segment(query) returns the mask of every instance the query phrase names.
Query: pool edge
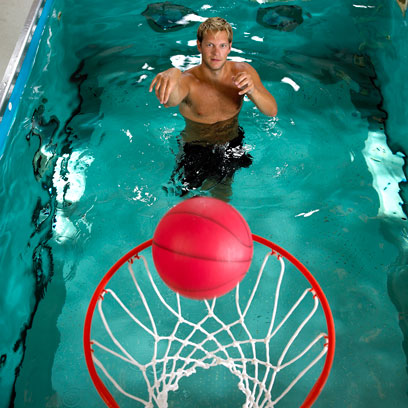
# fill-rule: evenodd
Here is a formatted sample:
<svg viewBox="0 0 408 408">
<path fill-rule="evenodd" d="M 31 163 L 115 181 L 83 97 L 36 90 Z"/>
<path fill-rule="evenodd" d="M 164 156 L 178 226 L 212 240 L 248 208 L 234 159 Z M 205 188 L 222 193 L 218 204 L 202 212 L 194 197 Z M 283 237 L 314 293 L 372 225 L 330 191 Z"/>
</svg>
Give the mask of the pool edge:
<svg viewBox="0 0 408 408">
<path fill-rule="evenodd" d="M 24 87 L 33 64 L 40 39 L 51 8 L 55 0 L 34 0 L 31 7 L 27 18 L 12 55 L 6 68 L 4 76 L 0 84 L 0 158 L 2 157 L 8 132 L 14 119 Z"/>
</svg>

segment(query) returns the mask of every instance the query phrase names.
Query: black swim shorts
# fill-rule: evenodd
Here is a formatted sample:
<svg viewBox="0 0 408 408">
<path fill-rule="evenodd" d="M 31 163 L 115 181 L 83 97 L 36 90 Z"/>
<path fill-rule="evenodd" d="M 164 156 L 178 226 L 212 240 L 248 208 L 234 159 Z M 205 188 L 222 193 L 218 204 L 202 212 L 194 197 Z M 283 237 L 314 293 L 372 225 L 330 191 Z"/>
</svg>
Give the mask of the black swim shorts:
<svg viewBox="0 0 408 408">
<path fill-rule="evenodd" d="M 238 136 L 234 139 L 226 143 L 204 145 L 197 143 L 180 141 L 179 146 L 179 152 L 176 159 L 176 166 L 171 176 L 170 183 L 176 195 L 183 196 L 190 191 L 200 188 L 207 179 L 211 184 L 215 185 L 223 182 L 227 179 L 231 179 L 236 171 L 240 168 L 248 168 L 252 163 L 252 157 L 243 147 L 243 142 L 244 134 L 243 129 L 239 126 Z M 169 187 L 164 189 L 169 192 Z"/>
</svg>

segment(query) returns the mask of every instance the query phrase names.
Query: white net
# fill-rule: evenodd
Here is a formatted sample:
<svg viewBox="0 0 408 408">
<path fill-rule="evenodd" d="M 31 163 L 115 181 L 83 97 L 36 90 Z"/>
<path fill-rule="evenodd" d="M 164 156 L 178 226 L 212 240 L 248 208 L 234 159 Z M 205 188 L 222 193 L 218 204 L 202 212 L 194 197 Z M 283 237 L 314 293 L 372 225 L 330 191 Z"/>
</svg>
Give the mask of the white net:
<svg viewBox="0 0 408 408">
<path fill-rule="evenodd" d="M 274 407 L 327 352 L 327 335 L 317 330 L 321 330 L 322 320 L 312 326 L 313 330 L 305 330 L 319 307 L 319 300 L 312 289 L 306 288 L 291 298 L 291 303 L 283 313 L 279 310 L 279 300 L 285 273 L 285 259 L 274 251 L 269 250 L 253 280 L 252 289 L 242 291 L 239 284 L 233 292 L 221 298 L 203 302 L 188 300 L 187 306 L 183 306 L 185 299 L 176 294 L 172 303 L 167 295 L 163 296 L 155 275 L 151 273 L 148 262 L 142 254 L 128 261 L 128 269 L 135 289 L 128 288 L 127 293 L 135 292 L 124 300 L 114 290 L 106 288 L 97 303 L 97 309 L 107 335 L 103 341 L 95 339 L 91 341 L 93 352 L 92 356 L 94 363 L 119 393 L 145 407 L 168 407 L 169 393 L 179 390 L 180 380 L 197 373 L 197 369 L 209 369 L 216 366 L 223 366 L 237 379 L 238 387 L 245 397 L 244 407 Z M 105 304 L 108 299 L 127 319 L 119 333 L 128 332 L 131 342 L 122 339 L 122 335 L 114 334 L 118 325 L 109 317 L 112 309 L 106 310 Z M 261 279 L 271 258 L 275 258 L 275 271 L 269 273 L 275 281 L 273 292 L 266 295 Z M 255 324 L 255 314 L 250 314 L 258 297 L 269 306 L 265 321 Z M 117 379 L 113 373 L 118 363 L 105 364 L 101 362 L 106 356 L 130 367 L 124 381 L 121 374 Z M 287 368 L 296 365 L 296 375 L 292 374 L 284 386 L 277 379 Z M 144 280 L 134 271 L 136 263 L 145 269 Z M 197 305 L 204 310 L 203 314 L 191 313 L 192 308 Z M 297 340 L 301 333 L 310 337 L 299 345 Z M 230 296 L 235 304 L 227 306 L 223 299 Z M 139 378 L 137 384 L 129 384 L 129 378 Z M 291 321 L 296 314 L 301 316 L 294 325 Z M 147 282 L 152 286 L 147 290 L 145 286 Z M 275 339 L 282 333 L 279 343 Z M 282 338 L 286 340 L 282 346 Z"/>
</svg>

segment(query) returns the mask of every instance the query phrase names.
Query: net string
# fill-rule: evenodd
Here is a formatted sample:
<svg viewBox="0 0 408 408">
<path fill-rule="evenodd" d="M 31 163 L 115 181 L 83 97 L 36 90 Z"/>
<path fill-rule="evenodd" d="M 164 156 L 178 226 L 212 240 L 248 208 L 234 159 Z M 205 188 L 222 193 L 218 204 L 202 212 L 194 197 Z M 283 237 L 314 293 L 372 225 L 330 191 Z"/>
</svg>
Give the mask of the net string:
<svg viewBox="0 0 408 408">
<path fill-rule="evenodd" d="M 272 399 L 272 389 L 278 373 L 303 357 L 318 343 L 327 337 L 324 333 L 319 334 L 301 351 L 288 362 L 283 362 L 294 341 L 316 312 L 320 302 L 311 288 L 305 290 L 275 328 L 275 323 L 283 277 L 285 272 L 285 263 L 282 256 L 273 251 L 266 254 L 257 276 L 256 281 L 244 309 L 240 305 L 239 284 L 235 291 L 235 303 L 239 319 L 226 325 L 215 312 L 217 299 L 204 302 L 208 314 L 198 322 L 191 322 L 183 317 L 180 296 L 176 294 L 177 308 L 171 307 L 161 294 L 155 283 L 145 257 L 140 254 L 128 261 L 128 269 L 136 289 L 145 308 L 151 325 L 151 329 L 144 324 L 130 311 L 113 290 L 106 288 L 98 301 L 98 311 L 104 326 L 110 338 L 121 353 L 117 352 L 93 339 L 92 345 L 138 368 L 142 373 L 149 395 L 148 401 L 131 394 L 123 389 L 93 353 L 93 360 L 112 384 L 119 392 L 149 408 L 154 406 L 153 401 L 159 408 L 166 408 L 168 392 L 177 390 L 180 379 L 195 373 L 197 368 L 207 369 L 221 364 L 239 379 L 238 387 L 246 396 L 244 407 L 272 407 L 286 395 L 295 385 L 327 352 L 326 343 L 320 352 L 292 381 L 280 395 Z M 141 364 L 129 353 L 112 332 L 103 310 L 103 301 L 108 294 L 137 325 L 154 339 L 153 356 L 148 364 Z M 259 340 L 253 337 L 245 321 L 247 315 L 258 288 L 263 273 L 270 256 L 275 256 L 280 263 L 280 271 L 276 285 L 270 323 L 266 337 Z M 160 336 L 148 301 L 141 288 L 132 267 L 135 260 L 142 260 L 150 282 L 159 300 L 177 320 L 171 334 L 167 336 Z M 273 365 L 270 360 L 270 341 L 275 336 L 310 292 L 314 300 L 312 309 L 295 331 L 279 356 L 277 364 Z M 244 340 L 236 339 L 232 331 L 235 326 L 241 326 L 248 338 Z M 182 325 L 191 326 L 191 331 L 183 340 L 176 335 Z M 211 319 L 218 323 L 221 328 L 210 332 L 202 326 Z M 265 361 L 258 359 L 256 346 L 263 343 L 267 354 Z M 167 346 L 163 356 L 158 359 L 158 345 L 160 341 L 167 341 Z M 216 337 L 220 334 L 227 334 L 230 340 L 229 344 L 222 344 Z M 206 337 L 199 343 L 192 342 L 192 338 L 198 332 Z M 232 358 L 227 351 L 233 349 L 238 352 L 239 358 Z M 251 353 L 247 357 L 242 347 L 250 345 Z M 169 355 L 176 342 L 179 348 L 174 355 Z M 215 344 L 215 349 L 209 350 L 204 347 L 209 343 Z M 185 356 L 181 354 L 189 347 L 193 349 Z M 204 355 L 200 358 L 194 357 L 199 351 Z M 148 372 L 153 374 L 153 382 L 149 380 Z M 262 378 L 258 379 L 262 367 L 264 371 Z"/>
</svg>

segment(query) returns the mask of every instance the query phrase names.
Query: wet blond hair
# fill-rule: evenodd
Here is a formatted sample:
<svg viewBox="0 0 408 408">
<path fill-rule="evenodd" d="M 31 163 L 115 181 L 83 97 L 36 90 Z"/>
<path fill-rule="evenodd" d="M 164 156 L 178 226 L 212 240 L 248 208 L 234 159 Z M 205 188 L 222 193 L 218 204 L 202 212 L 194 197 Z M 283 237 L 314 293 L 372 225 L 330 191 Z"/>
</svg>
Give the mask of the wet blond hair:
<svg viewBox="0 0 408 408">
<path fill-rule="evenodd" d="M 224 19 L 219 17 L 211 17 L 201 23 L 198 29 L 197 34 L 197 39 L 200 44 L 203 40 L 204 34 L 208 31 L 223 31 L 227 32 L 229 42 L 232 43 L 233 35 L 232 29 L 230 24 Z"/>
</svg>

